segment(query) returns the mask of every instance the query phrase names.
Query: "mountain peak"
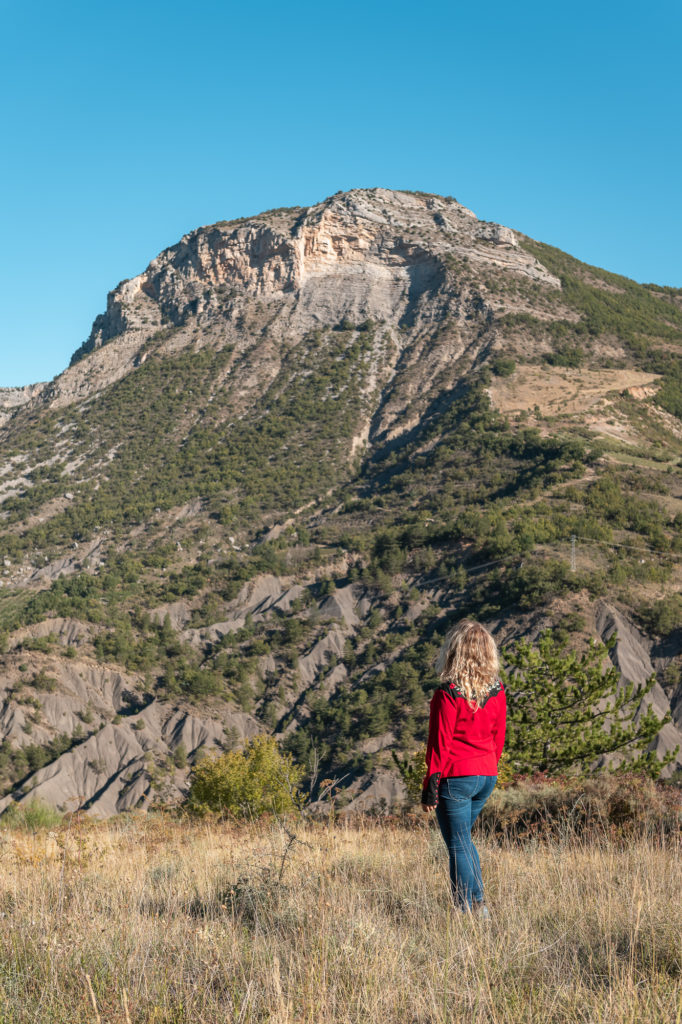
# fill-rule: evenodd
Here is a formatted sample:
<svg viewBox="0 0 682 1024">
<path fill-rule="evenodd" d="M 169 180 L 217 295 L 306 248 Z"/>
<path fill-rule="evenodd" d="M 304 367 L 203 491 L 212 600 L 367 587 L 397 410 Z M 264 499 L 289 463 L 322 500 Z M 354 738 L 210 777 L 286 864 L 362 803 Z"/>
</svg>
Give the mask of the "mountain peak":
<svg viewBox="0 0 682 1024">
<path fill-rule="evenodd" d="M 106 312 L 96 318 L 89 338 L 73 356 L 70 369 L 50 389 L 50 399 L 60 404 L 82 396 L 134 368 L 144 349 L 165 332 L 193 329 L 203 332 L 217 320 L 234 322 L 244 315 L 243 304 L 253 300 L 281 306 L 289 329 L 299 332 L 343 320 L 382 320 L 397 325 L 413 318 L 426 293 L 433 297 L 458 268 L 469 281 L 481 274 L 503 272 L 557 290 L 561 283 L 535 257 L 519 246 L 516 233 L 501 225 L 479 221 L 474 213 L 450 197 L 376 188 L 339 192 L 310 207 L 269 210 L 254 216 L 197 228 L 157 256 L 139 276 L 123 281 L 108 295 Z M 115 340 L 117 353 L 80 367 L 81 359 L 108 346 Z"/>
</svg>

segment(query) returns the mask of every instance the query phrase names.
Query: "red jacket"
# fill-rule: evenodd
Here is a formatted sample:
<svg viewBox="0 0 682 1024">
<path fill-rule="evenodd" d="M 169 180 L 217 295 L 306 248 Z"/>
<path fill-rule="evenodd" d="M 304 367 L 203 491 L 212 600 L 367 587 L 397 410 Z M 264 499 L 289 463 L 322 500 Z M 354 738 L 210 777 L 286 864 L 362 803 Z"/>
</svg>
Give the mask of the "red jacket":
<svg viewBox="0 0 682 1024">
<path fill-rule="evenodd" d="M 478 708 L 473 711 L 466 698 L 454 683 L 438 686 L 431 700 L 429 731 L 426 756 L 427 773 L 423 784 L 422 803 L 432 806 L 437 803 L 438 785 L 442 777 L 479 775 L 495 776 L 504 745 L 506 722 L 506 694 L 499 679 Z"/>
</svg>

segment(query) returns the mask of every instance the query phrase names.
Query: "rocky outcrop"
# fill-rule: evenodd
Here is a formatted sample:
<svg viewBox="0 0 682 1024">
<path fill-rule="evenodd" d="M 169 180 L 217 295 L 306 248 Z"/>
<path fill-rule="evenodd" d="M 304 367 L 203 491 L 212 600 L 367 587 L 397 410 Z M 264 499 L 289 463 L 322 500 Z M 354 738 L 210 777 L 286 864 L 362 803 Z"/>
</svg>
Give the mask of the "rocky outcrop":
<svg viewBox="0 0 682 1024">
<path fill-rule="evenodd" d="M 44 383 L 36 383 L 24 387 L 8 388 L 0 388 L 0 427 L 4 423 L 20 408 L 28 404 L 39 397 L 48 385 Z"/>
<path fill-rule="evenodd" d="M 361 813 L 378 809 L 386 809 L 404 804 L 407 797 L 406 788 L 402 780 L 395 773 L 384 770 L 360 778 L 350 790 L 351 801 L 344 807 L 343 814 Z"/>
<path fill-rule="evenodd" d="M 598 601 L 595 607 L 595 623 L 598 634 L 605 642 L 611 640 L 615 634 L 617 638 L 610 652 L 611 659 L 620 672 L 622 685 L 634 684 L 638 689 L 657 674 L 651 659 L 653 643 L 645 637 L 623 613 L 606 601 Z M 662 719 L 682 702 L 682 683 L 678 684 L 670 694 L 666 693 L 658 679 L 650 691 L 643 697 L 635 719 L 636 722 L 651 706 L 658 717 Z M 682 730 L 674 720 L 662 727 L 656 738 L 649 747 L 660 759 L 679 746 L 679 759 L 662 772 L 664 776 L 670 776 L 682 761 Z M 667 659 L 658 658 L 658 672 L 665 669 Z"/>
<path fill-rule="evenodd" d="M 233 613 L 230 618 L 200 629 L 186 629 L 182 635 L 192 643 L 215 642 L 230 633 L 235 632 L 243 627 L 248 617 L 252 618 L 254 622 L 262 621 L 264 615 L 275 607 L 288 612 L 292 601 L 303 593 L 303 588 L 297 585 L 287 587 L 277 576 L 265 574 L 245 584 L 229 607 Z M 162 612 L 156 608 L 153 615 L 160 621 Z"/>
<path fill-rule="evenodd" d="M 10 650 L 20 646 L 29 640 L 53 637 L 68 646 L 74 646 L 91 635 L 91 629 L 83 623 L 75 619 L 58 618 L 47 618 L 39 622 L 17 630 L 10 637 L 8 643 Z"/>
<path fill-rule="evenodd" d="M 337 589 L 320 605 L 320 615 L 327 618 L 335 619 L 349 627 L 357 626 L 360 622 L 356 609 L 358 601 L 357 588 L 352 585 Z"/>
<path fill-rule="evenodd" d="M 372 315 L 392 320 L 405 297 L 410 301 L 441 278 L 446 254 L 465 256 L 479 263 L 505 268 L 558 289 L 561 283 L 528 254 L 518 249 L 516 237 L 510 229 L 495 224 L 479 223 L 474 214 L 453 200 L 374 188 L 336 195 L 305 211 L 282 211 L 276 216 L 263 215 L 241 223 L 231 222 L 198 229 L 158 256 L 140 276 L 121 283 L 109 297 L 106 313 L 96 319 L 88 344 L 91 351 L 142 326 L 146 314 L 179 327 L 190 317 L 200 317 L 225 302 L 245 294 L 261 298 L 297 293 L 301 325 L 327 315 L 326 323 L 347 316 Z M 326 278 L 337 282 L 324 301 Z"/>
<path fill-rule="evenodd" d="M 44 728 L 68 734 L 83 728 L 81 717 L 73 711 L 74 706 L 91 709 L 88 715 L 100 721 L 94 732 L 43 768 L 27 776 L 18 790 L 0 800 L 0 812 L 14 800 L 19 803 L 38 799 L 63 811 L 85 810 L 92 816 L 106 816 L 134 808 L 146 808 L 152 801 L 179 802 L 187 792 L 188 768 L 174 768 L 173 755 L 181 749 L 190 766 L 199 751 L 223 750 L 227 744 L 244 741 L 260 731 L 260 726 L 252 716 L 240 711 L 226 711 L 219 720 L 193 714 L 153 700 L 136 713 L 130 714 L 131 709 L 145 702 L 145 696 L 127 688 L 120 674 L 94 669 L 89 680 L 82 678 L 82 673 L 74 673 L 74 689 L 69 691 L 63 680 L 58 693 L 44 695 L 41 705 Z M 0 730 L 4 740 L 22 746 L 30 739 L 25 735 L 26 715 L 21 706 L 6 700 L 0 715 Z M 114 721 L 106 721 L 117 708 L 127 715 L 124 719 L 117 713 Z"/>
<path fill-rule="evenodd" d="M 467 287 L 452 288 L 451 266 L 468 267 L 476 273 L 501 272 L 557 290 L 561 283 L 517 243 L 516 233 L 500 225 L 479 222 L 474 214 L 453 199 L 381 189 L 359 190 L 337 194 L 310 208 L 275 211 L 241 221 L 224 222 L 192 231 L 153 260 L 142 274 L 120 283 L 108 296 L 106 312 L 96 318 L 90 336 L 74 356 L 71 367 L 45 387 L 44 399 L 56 407 L 87 397 L 142 365 L 150 346 L 170 349 L 188 344 L 196 327 L 204 334 L 218 328 L 221 338 L 243 344 L 235 327 L 255 300 L 278 313 L 275 323 L 270 317 L 272 337 L 291 337 L 348 318 L 355 323 L 368 319 L 420 329 L 449 316 L 464 327 L 480 298 Z"/>
</svg>

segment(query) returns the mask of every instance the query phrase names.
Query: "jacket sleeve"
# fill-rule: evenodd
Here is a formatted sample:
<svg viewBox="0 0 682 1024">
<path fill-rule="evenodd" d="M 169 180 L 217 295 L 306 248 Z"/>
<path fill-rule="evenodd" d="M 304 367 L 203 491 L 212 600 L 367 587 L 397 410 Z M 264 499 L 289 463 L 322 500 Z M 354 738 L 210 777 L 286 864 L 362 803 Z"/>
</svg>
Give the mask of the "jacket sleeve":
<svg viewBox="0 0 682 1024">
<path fill-rule="evenodd" d="M 501 757 L 504 745 L 506 730 L 506 721 L 507 707 L 506 694 L 503 686 L 500 692 L 496 699 L 498 706 L 497 713 L 494 726 L 492 730 L 496 753 L 496 759 L 498 763 Z"/>
<path fill-rule="evenodd" d="M 438 794 L 438 787 L 454 732 L 457 713 L 455 703 L 441 690 L 436 690 L 432 698 L 430 708 L 429 733 L 427 745 L 426 760 L 427 773 L 423 781 L 422 802 L 429 806 L 437 806 Z"/>
</svg>

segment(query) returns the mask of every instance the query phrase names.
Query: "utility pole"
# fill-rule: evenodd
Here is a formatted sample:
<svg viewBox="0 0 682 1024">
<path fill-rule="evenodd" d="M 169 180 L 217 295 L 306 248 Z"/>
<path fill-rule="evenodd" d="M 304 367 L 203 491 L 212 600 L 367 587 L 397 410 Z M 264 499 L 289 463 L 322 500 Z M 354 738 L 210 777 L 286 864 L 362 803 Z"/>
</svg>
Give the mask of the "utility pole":
<svg viewBox="0 0 682 1024">
<path fill-rule="evenodd" d="M 571 537 L 571 558 L 570 567 L 572 572 L 576 572 L 576 536 L 574 533 Z"/>
</svg>

